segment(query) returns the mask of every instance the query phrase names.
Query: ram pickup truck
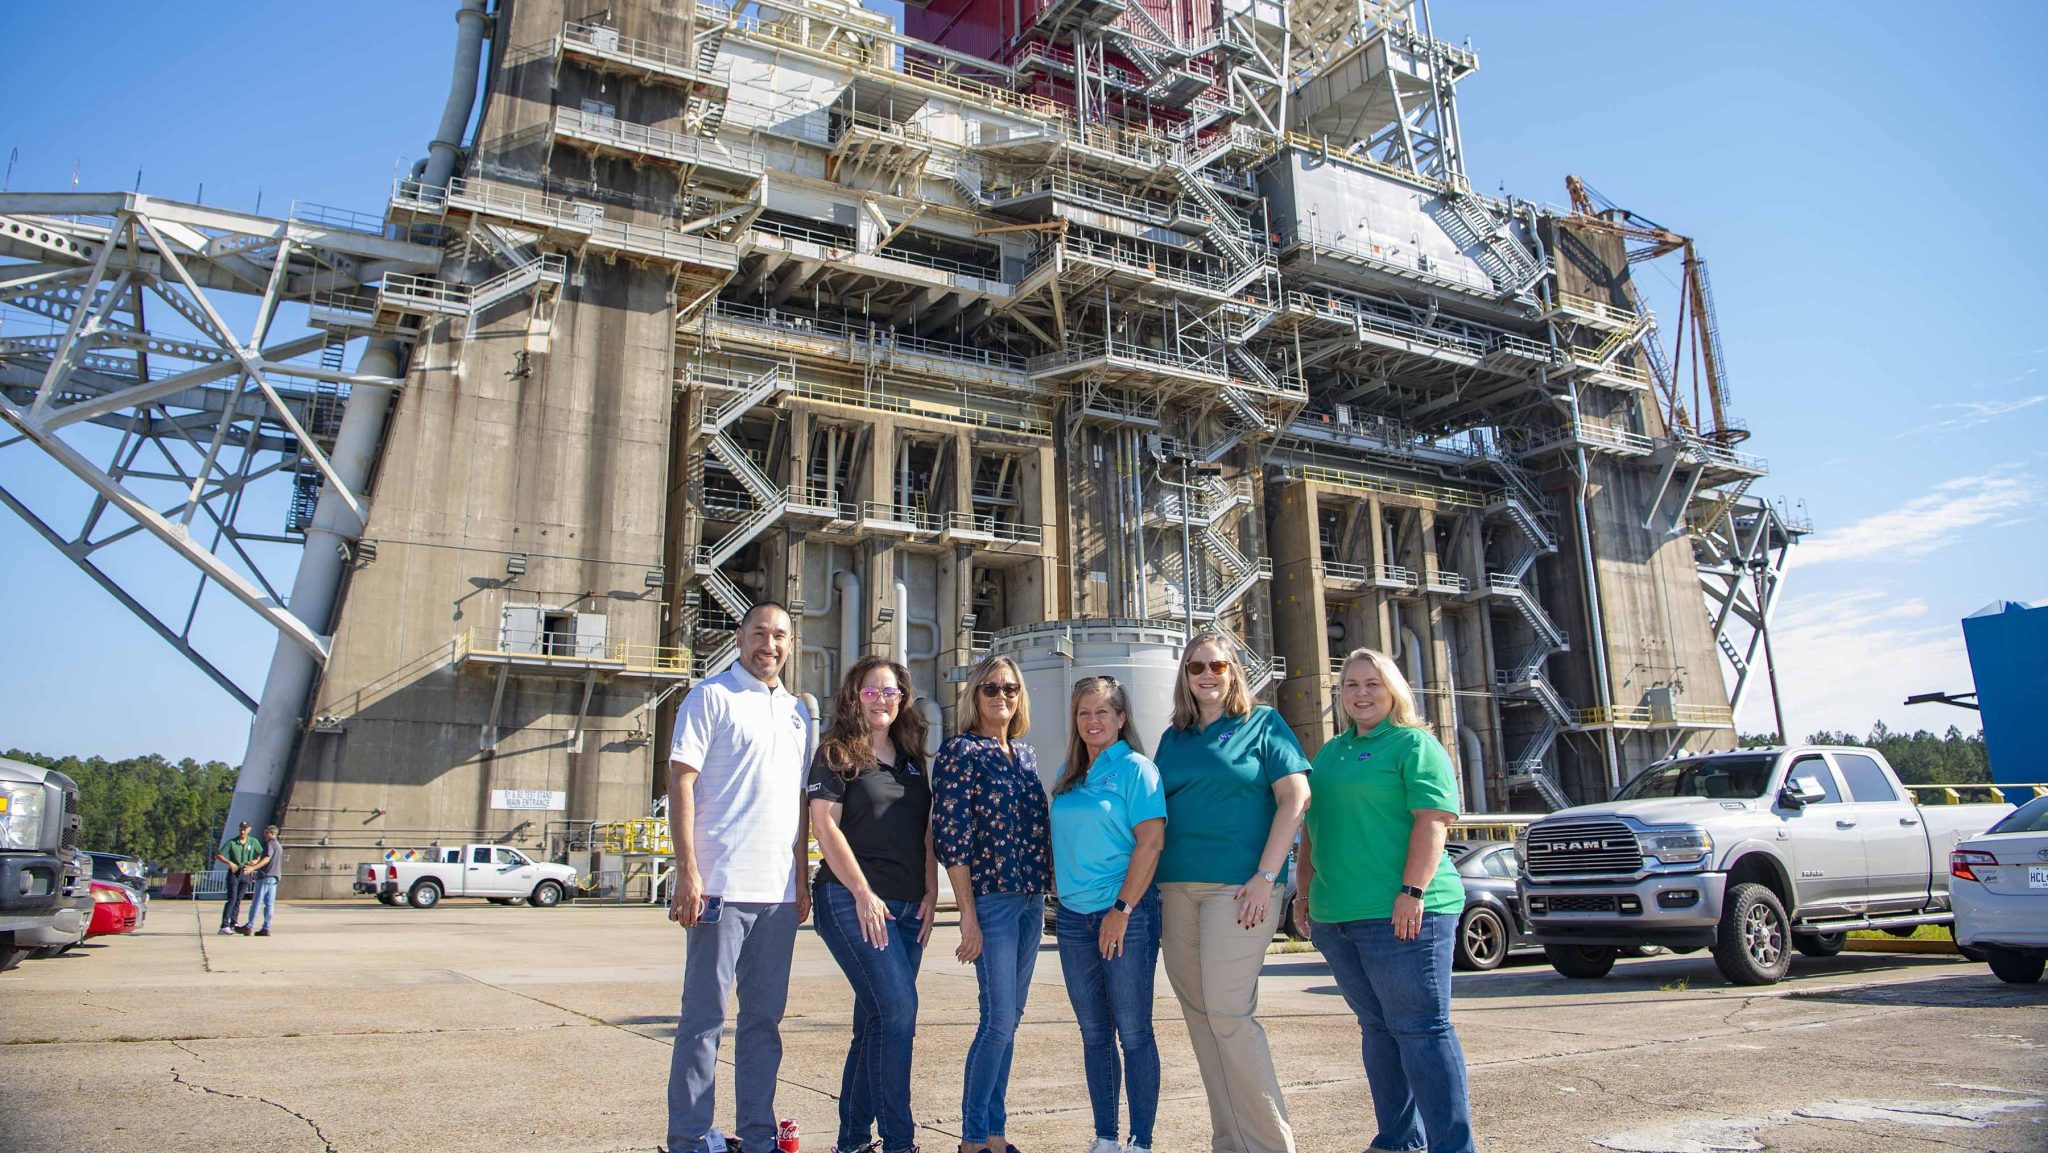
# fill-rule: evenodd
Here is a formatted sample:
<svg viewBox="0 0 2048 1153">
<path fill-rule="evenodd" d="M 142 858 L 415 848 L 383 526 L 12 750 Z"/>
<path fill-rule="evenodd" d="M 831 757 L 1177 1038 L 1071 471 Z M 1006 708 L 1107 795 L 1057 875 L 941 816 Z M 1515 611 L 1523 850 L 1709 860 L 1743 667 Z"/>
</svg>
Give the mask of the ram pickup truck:
<svg viewBox="0 0 2048 1153">
<path fill-rule="evenodd" d="M 415 908 L 432 908 L 445 897 L 481 897 L 497 904 L 510 904 L 523 899 L 540 908 L 557 906 L 570 892 L 577 872 L 568 865 L 536 862 L 518 849 L 492 844 L 430 849 L 425 861 L 383 861 L 359 865 L 353 890 L 360 894 L 375 895 L 379 901 L 391 906 L 403 901 Z"/>
<path fill-rule="evenodd" d="M 1722 974 L 1735 984 L 1772 985 L 1786 974 L 1792 949 L 1813 957 L 1839 953 L 1848 931 L 1952 923 L 1946 862 L 1955 843 L 1982 832 L 2012 807 L 2002 804 L 1918 805 L 1877 751 L 1854 747 L 1794 746 L 1689 756 L 1654 764 L 1626 784 L 1611 801 L 1554 812 L 1522 832 L 1518 888 L 1535 934 L 1553 968 L 1569 978 L 1599 978 L 1610 970 L 1619 949 L 1657 944 L 1681 953 L 1709 947 Z"/>
<path fill-rule="evenodd" d="M 15 967 L 25 954 L 48 955 L 82 940 L 91 908 L 90 865 L 76 848 L 80 832 L 77 786 L 67 775 L 20 761 L 0 759 L 0 972 Z"/>
</svg>

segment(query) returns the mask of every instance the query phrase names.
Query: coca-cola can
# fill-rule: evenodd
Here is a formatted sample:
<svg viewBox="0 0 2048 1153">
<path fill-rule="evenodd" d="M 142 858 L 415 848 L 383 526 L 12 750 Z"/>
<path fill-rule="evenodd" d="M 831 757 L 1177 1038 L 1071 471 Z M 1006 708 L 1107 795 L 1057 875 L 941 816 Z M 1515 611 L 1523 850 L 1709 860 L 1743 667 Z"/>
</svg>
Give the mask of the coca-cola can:
<svg viewBox="0 0 2048 1153">
<path fill-rule="evenodd" d="M 799 1153 L 799 1129 L 797 1121 L 793 1119 L 782 1119 L 778 1125 L 777 1148 L 781 1153 Z"/>
</svg>

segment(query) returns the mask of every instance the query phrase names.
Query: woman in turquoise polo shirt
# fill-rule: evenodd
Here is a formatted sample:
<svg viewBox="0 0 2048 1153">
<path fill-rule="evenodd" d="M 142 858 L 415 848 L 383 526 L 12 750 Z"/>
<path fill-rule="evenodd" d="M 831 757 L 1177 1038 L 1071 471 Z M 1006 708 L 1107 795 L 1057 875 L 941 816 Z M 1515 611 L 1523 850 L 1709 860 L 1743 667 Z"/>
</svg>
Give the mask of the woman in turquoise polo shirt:
<svg viewBox="0 0 2048 1153">
<path fill-rule="evenodd" d="M 1113 677 L 1093 676 L 1080 679 L 1072 690 L 1067 758 L 1051 802 L 1053 854 L 1058 893 L 1056 933 L 1063 976 L 1083 1039 L 1085 1071 L 1096 1135 L 1087 1153 L 1149 1153 L 1160 1088 L 1160 1063 L 1152 1025 L 1154 977 L 1160 940 L 1160 896 L 1152 881 L 1166 830 L 1166 804 L 1157 767 L 1137 750 L 1126 691 Z M 1118 1144 L 1119 1080 L 1130 1100 L 1130 1141 Z"/>
<path fill-rule="evenodd" d="M 1223 633 L 1206 632 L 1195 635 L 1184 652 L 1176 682 L 1172 723 L 1160 739 L 1156 760 L 1167 799 L 1166 835 L 1157 875 L 1162 899 L 1162 947 L 1167 975 L 1183 1011 L 1208 1098 L 1214 1149 L 1238 1153 L 1293 1153 L 1295 1144 L 1265 1034 L 1256 1017 L 1259 975 L 1281 912 L 1276 892 L 1296 830 L 1309 801 L 1308 763 L 1293 733 L 1273 708 L 1252 705 L 1248 682 L 1234 642 Z"/>
<path fill-rule="evenodd" d="M 1448 752 L 1422 724 L 1411 689 L 1390 657 L 1371 649 L 1357 649 L 1345 660 L 1338 690 L 1349 727 L 1323 746 L 1315 758 L 1316 804 L 1308 815 L 1296 858 L 1300 893 L 1296 922 L 1306 922 L 1361 1030 L 1363 1059 L 1379 1128 L 1372 1149 L 1467 1153 L 1473 1152 L 1464 1055 L 1448 1015 L 1454 941 L 1464 901 L 1463 885 L 1444 849 L 1460 801 Z"/>
</svg>

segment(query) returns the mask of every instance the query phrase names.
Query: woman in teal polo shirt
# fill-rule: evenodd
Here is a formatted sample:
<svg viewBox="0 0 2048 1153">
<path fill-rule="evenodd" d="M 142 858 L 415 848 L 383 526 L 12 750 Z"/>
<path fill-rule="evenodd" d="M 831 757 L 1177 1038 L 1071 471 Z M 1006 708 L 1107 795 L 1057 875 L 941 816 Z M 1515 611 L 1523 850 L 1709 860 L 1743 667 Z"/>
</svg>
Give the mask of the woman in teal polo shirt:
<svg viewBox="0 0 2048 1153">
<path fill-rule="evenodd" d="M 1218 632 L 1197 633 L 1185 650 L 1175 687 L 1172 723 L 1160 739 L 1156 759 L 1167 800 L 1167 827 L 1158 873 L 1162 902 L 1162 948 L 1167 976 L 1184 1013 L 1209 1102 L 1213 1148 L 1234 1153 L 1292 1153 L 1296 1146 L 1264 1032 L 1256 1019 L 1258 980 L 1280 913 L 1277 886 L 1309 796 L 1308 763 L 1293 733 L 1273 708 L 1251 704 L 1245 672 L 1232 639 Z"/>
<path fill-rule="evenodd" d="M 1445 850 L 1448 826 L 1456 817 L 1460 798 L 1445 748 L 1423 727 L 1411 689 L 1390 657 L 1363 647 L 1348 654 L 1338 687 L 1348 728 L 1324 745 L 1315 757 L 1316 803 L 1308 815 L 1296 858 L 1300 893 L 1296 923 L 1310 922 L 1312 937 L 1361 1027 L 1363 1057 L 1379 1130 L 1370 1147 L 1377 1150 L 1429 1150 L 1433 1153 L 1473 1153 L 1464 1056 L 1449 1016 L 1452 955 L 1465 893 Z"/>
</svg>

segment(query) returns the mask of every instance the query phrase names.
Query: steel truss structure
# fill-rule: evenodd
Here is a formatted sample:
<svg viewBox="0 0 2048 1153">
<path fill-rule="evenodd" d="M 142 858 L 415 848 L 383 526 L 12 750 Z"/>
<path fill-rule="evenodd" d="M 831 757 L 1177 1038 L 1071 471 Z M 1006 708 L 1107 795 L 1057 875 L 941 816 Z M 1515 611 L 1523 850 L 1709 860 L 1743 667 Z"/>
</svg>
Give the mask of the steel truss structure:
<svg viewBox="0 0 2048 1153">
<path fill-rule="evenodd" d="M 306 204 L 282 220 L 139 195 L 0 194 L 0 300 L 10 330 L 41 322 L 50 333 L 0 336 L 0 413 L 9 434 L 0 444 L 0 458 L 38 452 L 78 486 L 54 503 L 84 510 L 70 517 L 25 492 L 17 470 L 0 471 L 0 501 L 235 699 L 254 711 L 260 686 L 240 686 L 204 653 L 195 634 L 206 589 L 217 588 L 249 607 L 281 635 L 322 659 L 328 650 L 323 625 L 300 620 L 285 604 L 306 518 L 296 513 L 284 525 L 251 523 L 251 489 L 289 476 L 294 494 L 326 485 L 360 524 L 365 495 L 340 482 L 328 452 L 351 386 L 399 387 L 396 378 L 365 378 L 345 369 L 345 339 L 323 331 L 285 337 L 287 311 L 386 277 L 435 267 L 439 250 L 386 238 L 381 219 Z M 197 572 L 180 613 L 159 608 L 164 581 L 120 576 L 102 562 L 107 549 L 141 536 L 151 538 Z"/>
</svg>

